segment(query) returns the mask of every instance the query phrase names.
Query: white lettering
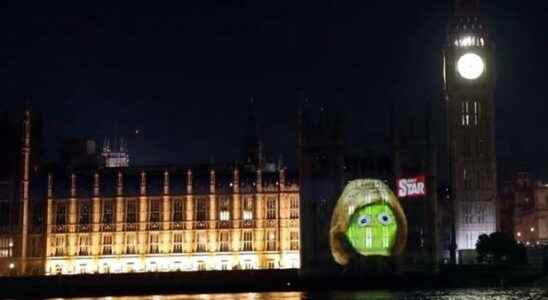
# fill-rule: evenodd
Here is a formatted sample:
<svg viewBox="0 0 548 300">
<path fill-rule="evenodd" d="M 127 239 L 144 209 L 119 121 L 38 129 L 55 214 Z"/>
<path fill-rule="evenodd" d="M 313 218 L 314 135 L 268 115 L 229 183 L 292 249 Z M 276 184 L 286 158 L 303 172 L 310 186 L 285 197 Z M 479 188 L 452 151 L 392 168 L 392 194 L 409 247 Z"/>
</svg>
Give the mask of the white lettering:
<svg viewBox="0 0 548 300">
<path fill-rule="evenodd" d="M 426 194 L 425 188 L 424 177 L 420 176 L 415 178 L 406 179 L 402 179 L 398 180 L 398 197 L 422 196 Z"/>
</svg>

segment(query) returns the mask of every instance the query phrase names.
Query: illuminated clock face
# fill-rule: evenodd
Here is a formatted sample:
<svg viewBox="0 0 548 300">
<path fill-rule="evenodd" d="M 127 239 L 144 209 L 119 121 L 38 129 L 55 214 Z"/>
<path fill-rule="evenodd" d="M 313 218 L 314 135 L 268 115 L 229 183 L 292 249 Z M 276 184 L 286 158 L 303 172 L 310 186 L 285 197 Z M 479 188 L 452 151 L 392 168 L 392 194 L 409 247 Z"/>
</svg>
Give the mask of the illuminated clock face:
<svg viewBox="0 0 548 300">
<path fill-rule="evenodd" d="M 485 69 L 485 65 L 483 59 L 478 55 L 474 53 L 466 53 L 459 58 L 457 62 L 457 70 L 460 75 L 464 78 L 470 80 L 474 80 L 480 77 L 483 73 Z"/>
</svg>

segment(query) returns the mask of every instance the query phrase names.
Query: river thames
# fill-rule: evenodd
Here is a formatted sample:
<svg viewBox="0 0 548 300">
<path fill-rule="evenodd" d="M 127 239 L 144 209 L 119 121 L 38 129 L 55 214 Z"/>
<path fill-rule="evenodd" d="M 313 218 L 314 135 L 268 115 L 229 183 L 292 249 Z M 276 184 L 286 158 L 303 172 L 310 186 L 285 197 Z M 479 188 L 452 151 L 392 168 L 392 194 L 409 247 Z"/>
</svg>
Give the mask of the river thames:
<svg viewBox="0 0 548 300">
<path fill-rule="evenodd" d="M 136 296 L 120 296 L 65 298 L 49 298 L 58 300 L 65 299 L 69 299 L 90 300 L 94 299 L 109 300 L 306 300 L 310 299 L 335 300 L 424 300 L 432 299 L 439 300 L 480 300 L 489 299 L 504 300 L 508 299 L 533 300 L 548 299 L 548 289 L 544 288 L 501 288 L 497 289 L 459 289 L 416 291 L 361 291 L 305 292 L 275 292 L 253 293 L 234 293 L 200 294 L 158 295 Z"/>
</svg>

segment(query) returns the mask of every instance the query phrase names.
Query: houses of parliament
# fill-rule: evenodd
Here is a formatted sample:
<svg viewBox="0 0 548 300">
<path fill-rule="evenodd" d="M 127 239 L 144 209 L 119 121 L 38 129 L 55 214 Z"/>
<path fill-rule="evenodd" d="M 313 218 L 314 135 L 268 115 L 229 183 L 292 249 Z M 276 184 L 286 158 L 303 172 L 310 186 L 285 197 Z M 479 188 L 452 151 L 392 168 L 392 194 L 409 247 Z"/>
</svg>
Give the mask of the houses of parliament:
<svg viewBox="0 0 548 300">
<path fill-rule="evenodd" d="M 476 255 L 474 248 L 479 236 L 499 230 L 495 136 L 495 84 L 493 43 L 480 12 L 479 0 L 455 0 L 455 12 L 449 22 L 446 42 L 442 50 L 443 101 L 438 103 L 446 114 L 448 186 L 438 202 L 438 145 L 433 128 L 434 105 L 425 105 L 424 126 L 417 126 L 415 121 L 403 126 L 393 104 L 390 114 L 389 144 L 379 153 L 351 153 L 345 144 L 343 118 L 320 110 L 319 123 L 303 112 L 298 117 L 297 151 L 298 172 L 290 172 L 283 164 L 266 162 L 255 116 L 250 109 L 246 130 L 242 161 L 232 163 L 177 166 L 130 166 L 126 143 L 112 146 L 106 141 L 101 154 L 96 153 L 96 144 L 81 141 L 69 144 L 59 164 L 45 164 L 42 158 L 41 114 L 26 107 L 18 113 L 0 116 L 0 131 L 4 144 L 0 149 L 0 275 L 45 275 L 66 274 L 300 268 L 303 274 L 343 271 L 335 263 L 329 249 L 329 225 L 334 207 L 345 185 L 352 179 L 373 178 L 381 180 L 395 191 L 399 180 L 421 180 L 427 190 L 419 197 L 400 197 L 409 225 L 405 250 L 397 263 L 411 271 L 422 265 L 436 273 L 441 260 L 454 263 L 473 263 Z"/>
<path fill-rule="evenodd" d="M 296 176 L 280 165 L 263 162 L 261 140 L 256 136 L 254 116 L 250 115 L 246 140 L 246 160 L 240 163 L 179 166 L 130 167 L 117 165 L 110 167 L 104 163 L 78 165 L 73 163 L 90 160 L 68 159 L 69 163 L 52 167 L 44 165 L 40 159 L 41 118 L 30 109 L 25 109 L 21 116 L 2 119 L 2 130 L 10 142 L 2 154 L 4 168 L 0 180 L 0 213 L 0 273 L 7 275 L 37 275 L 217 270 L 298 268 L 300 264 L 299 187 Z"/>
</svg>

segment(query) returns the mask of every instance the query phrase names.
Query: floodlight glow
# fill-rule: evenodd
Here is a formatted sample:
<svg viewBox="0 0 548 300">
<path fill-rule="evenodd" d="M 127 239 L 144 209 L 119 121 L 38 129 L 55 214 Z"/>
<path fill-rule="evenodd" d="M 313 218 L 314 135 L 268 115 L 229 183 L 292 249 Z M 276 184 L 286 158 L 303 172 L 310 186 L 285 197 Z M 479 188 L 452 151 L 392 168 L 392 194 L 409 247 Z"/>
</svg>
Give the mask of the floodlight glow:
<svg viewBox="0 0 548 300">
<path fill-rule="evenodd" d="M 457 69 L 460 75 L 465 79 L 472 80 L 476 79 L 482 75 L 485 69 L 485 65 L 483 59 L 478 55 L 474 53 L 466 53 L 459 58 L 457 62 Z"/>
</svg>

